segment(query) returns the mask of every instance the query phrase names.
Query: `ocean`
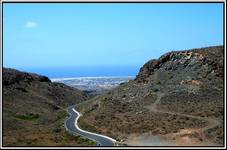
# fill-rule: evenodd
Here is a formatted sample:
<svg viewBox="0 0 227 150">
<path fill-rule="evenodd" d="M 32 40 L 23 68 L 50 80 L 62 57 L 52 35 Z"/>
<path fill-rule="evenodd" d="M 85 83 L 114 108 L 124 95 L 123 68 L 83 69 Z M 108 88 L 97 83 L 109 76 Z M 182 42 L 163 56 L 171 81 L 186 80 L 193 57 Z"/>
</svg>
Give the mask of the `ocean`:
<svg viewBox="0 0 227 150">
<path fill-rule="evenodd" d="M 120 67 L 106 66 L 104 67 L 46 67 L 40 68 L 36 67 L 24 68 L 14 68 L 16 69 L 27 72 L 41 74 L 39 75 L 44 75 L 52 79 L 55 78 L 62 78 L 81 77 L 110 77 L 115 76 L 113 77 L 122 76 L 135 76 L 138 74 L 140 67 L 138 66 L 128 66 Z"/>
</svg>

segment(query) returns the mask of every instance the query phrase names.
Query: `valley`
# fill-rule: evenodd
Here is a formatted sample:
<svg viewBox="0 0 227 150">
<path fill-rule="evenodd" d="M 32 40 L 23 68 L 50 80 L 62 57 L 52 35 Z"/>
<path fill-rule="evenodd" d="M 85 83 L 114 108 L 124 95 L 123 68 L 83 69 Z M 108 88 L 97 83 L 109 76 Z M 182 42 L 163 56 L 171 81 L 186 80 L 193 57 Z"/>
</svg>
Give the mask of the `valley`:
<svg viewBox="0 0 227 150">
<path fill-rule="evenodd" d="M 21 149 L 25 148 L 44 149 L 92 149 L 113 148 L 120 149 L 161 148 L 165 149 L 180 148 L 212 148 L 221 149 L 226 147 L 226 59 L 225 30 L 226 2 L 222 0 L 209 2 L 183 1 L 101 1 L 64 1 L 54 2 L 1 0 L 1 35 L 2 40 L 1 49 L 2 62 L 1 77 L 1 149 Z"/>
<path fill-rule="evenodd" d="M 136 77 L 88 77 L 57 79 L 53 79 L 32 73 L 21 72 L 13 69 L 3 68 L 3 143 L 7 146 L 34 146 L 38 145 L 59 146 L 65 145 L 82 146 L 97 146 L 96 138 L 97 139 L 104 135 L 117 141 L 114 145 L 123 146 L 222 146 L 224 137 L 224 103 L 224 50 L 223 46 L 216 46 L 196 49 L 170 52 L 163 55 L 158 59 L 153 59 L 144 64 Z M 66 108 L 70 106 L 81 114 L 79 118 L 71 113 L 71 117 L 67 115 Z M 75 122 L 78 123 L 78 129 L 75 128 Z M 64 121 L 68 122 L 66 127 Z M 75 134 L 70 134 L 73 132 L 78 132 Z M 19 137 L 23 134 L 23 138 Z"/>
</svg>

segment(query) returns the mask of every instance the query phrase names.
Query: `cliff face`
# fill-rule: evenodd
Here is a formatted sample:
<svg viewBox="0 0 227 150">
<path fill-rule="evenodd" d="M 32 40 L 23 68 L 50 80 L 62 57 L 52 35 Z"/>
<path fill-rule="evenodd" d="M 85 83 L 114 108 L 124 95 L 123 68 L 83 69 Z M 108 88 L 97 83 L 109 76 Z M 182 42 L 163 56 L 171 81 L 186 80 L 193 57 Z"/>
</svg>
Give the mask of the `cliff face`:
<svg viewBox="0 0 227 150">
<path fill-rule="evenodd" d="M 190 133 L 190 137 L 198 137 L 198 142 L 211 141 L 217 144 L 223 144 L 223 112 L 224 74 L 224 46 L 216 46 L 182 51 L 175 51 L 164 54 L 157 60 L 151 60 L 144 65 L 135 79 L 123 84 L 110 92 L 97 96 L 90 100 L 79 106 L 78 109 L 83 112 L 83 118 L 81 118 L 80 123 L 84 128 L 105 134 L 120 140 L 127 140 L 133 134 L 141 134 L 150 132 L 154 135 L 174 136 L 182 133 L 182 130 L 201 129 L 201 132 Z M 179 136 L 172 139 L 182 138 Z"/>
<path fill-rule="evenodd" d="M 87 100 L 86 95 L 82 92 L 74 88 L 58 83 L 52 83 L 47 77 L 31 73 L 28 73 L 15 70 L 16 69 L 3 68 L 3 79 L 2 83 L 3 89 L 3 134 L 3 146 L 30 146 L 34 145 L 41 146 L 47 146 L 62 145 L 66 144 L 71 145 L 83 145 L 83 142 L 78 143 L 78 139 L 74 138 L 74 140 L 66 133 L 63 124 L 66 117 L 67 116 L 66 107 L 73 104 L 77 104 L 86 100 Z"/>
</svg>

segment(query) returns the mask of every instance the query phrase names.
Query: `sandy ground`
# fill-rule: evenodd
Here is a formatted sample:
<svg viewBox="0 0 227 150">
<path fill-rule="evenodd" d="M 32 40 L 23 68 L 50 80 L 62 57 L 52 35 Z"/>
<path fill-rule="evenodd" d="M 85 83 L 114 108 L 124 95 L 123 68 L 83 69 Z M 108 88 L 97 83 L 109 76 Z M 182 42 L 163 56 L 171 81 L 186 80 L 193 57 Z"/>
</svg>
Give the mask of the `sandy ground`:
<svg viewBox="0 0 227 150">
<path fill-rule="evenodd" d="M 218 145 L 213 143 L 210 141 L 202 134 L 201 129 L 183 129 L 176 133 L 171 133 L 164 136 L 168 139 L 168 141 L 174 142 L 176 146 L 218 146 Z"/>
<path fill-rule="evenodd" d="M 149 132 L 150 133 L 145 133 L 141 135 L 131 134 L 128 138 L 124 143 L 125 143 L 129 146 L 175 146 L 175 144 L 171 142 L 170 142 L 166 139 L 163 137 L 158 136 L 154 136 Z"/>
<path fill-rule="evenodd" d="M 150 133 L 152 132 L 141 134 L 142 135 L 133 134 L 129 135 L 127 140 L 123 142 L 129 146 L 219 146 L 215 144 L 206 139 L 206 140 L 201 141 L 201 139 L 205 139 L 200 137 L 204 136 L 200 134 L 200 129 L 183 129 L 176 133 L 171 133 L 166 135 L 160 136 L 154 136 Z"/>
</svg>

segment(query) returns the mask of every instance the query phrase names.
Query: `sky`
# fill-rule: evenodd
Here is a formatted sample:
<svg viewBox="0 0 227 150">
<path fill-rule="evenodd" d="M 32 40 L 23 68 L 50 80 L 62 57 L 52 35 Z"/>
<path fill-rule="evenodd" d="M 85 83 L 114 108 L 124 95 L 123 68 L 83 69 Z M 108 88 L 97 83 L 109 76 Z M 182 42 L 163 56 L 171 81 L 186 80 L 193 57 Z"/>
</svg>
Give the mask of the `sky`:
<svg viewBox="0 0 227 150">
<path fill-rule="evenodd" d="M 51 3 L 40 4 L 34 3 L 27 4 L 25 3 L 3 3 L 3 66 L 14 68 L 37 68 L 60 67 L 79 67 L 122 66 L 141 66 L 151 59 L 158 58 L 165 53 L 174 50 L 181 50 L 218 45 L 223 45 L 223 3 L 184 3 L 180 4 L 174 3 L 168 4 L 148 3 L 144 4 L 140 3 L 103 4 L 97 3 L 92 3 L 88 4 L 84 3 Z"/>
</svg>

